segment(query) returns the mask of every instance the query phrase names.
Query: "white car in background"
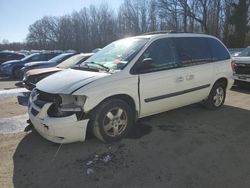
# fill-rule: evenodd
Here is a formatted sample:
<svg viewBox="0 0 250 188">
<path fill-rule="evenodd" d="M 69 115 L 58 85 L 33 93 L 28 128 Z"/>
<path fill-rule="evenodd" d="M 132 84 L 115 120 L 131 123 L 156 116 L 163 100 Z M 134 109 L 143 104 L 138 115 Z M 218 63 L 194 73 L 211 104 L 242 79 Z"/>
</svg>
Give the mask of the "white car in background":
<svg viewBox="0 0 250 188">
<path fill-rule="evenodd" d="M 234 78 L 236 85 L 241 85 L 245 83 L 250 83 L 250 47 L 248 47 L 245 49 L 236 56 L 233 57 L 233 63 L 232 65 L 234 73 Z"/>
<path fill-rule="evenodd" d="M 91 129 L 96 137 L 102 141 L 107 142 L 113 142 L 125 137 L 137 119 L 180 107 L 191 104 L 201 102 L 210 109 L 218 109 L 223 105 L 226 95 L 226 90 L 232 87 L 233 81 L 232 76 L 231 57 L 228 51 L 225 47 L 217 38 L 203 34 L 173 33 L 164 33 L 160 34 L 151 34 L 122 39 L 111 43 L 88 59 L 77 68 L 65 70 L 47 77 L 36 84 L 38 85 L 32 92 L 29 101 L 29 117 L 36 130 L 44 137 L 49 140 L 58 143 L 66 143 L 85 140 L 87 125 Z"/>
</svg>

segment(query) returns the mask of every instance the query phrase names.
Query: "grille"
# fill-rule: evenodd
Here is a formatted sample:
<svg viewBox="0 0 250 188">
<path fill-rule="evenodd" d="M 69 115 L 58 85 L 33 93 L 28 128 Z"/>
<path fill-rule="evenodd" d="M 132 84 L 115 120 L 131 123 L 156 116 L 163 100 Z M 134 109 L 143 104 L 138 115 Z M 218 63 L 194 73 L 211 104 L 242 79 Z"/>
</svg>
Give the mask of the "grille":
<svg viewBox="0 0 250 188">
<path fill-rule="evenodd" d="M 45 102 L 40 100 L 36 100 L 35 102 L 34 100 L 34 104 L 40 108 L 41 108 L 47 103 Z"/>
<path fill-rule="evenodd" d="M 237 66 L 235 68 L 235 73 L 238 74 L 245 74 L 250 75 L 250 64 L 242 64 L 238 63 L 236 64 Z"/>
</svg>

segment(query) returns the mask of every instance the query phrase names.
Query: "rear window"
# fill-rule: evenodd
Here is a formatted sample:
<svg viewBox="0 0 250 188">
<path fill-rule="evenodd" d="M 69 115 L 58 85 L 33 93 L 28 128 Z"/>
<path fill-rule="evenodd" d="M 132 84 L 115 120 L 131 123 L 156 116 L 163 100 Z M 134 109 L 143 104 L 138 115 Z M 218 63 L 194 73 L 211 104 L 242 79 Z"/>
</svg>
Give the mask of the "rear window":
<svg viewBox="0 0 250 188">
<path fill-rule="evenodd" d="M 222 43 L 217 40 L 213 38 L 207 38 L 208 44 L 210 48 L 212 55 L 214 61 L 218 61 L 230 59 L 230 55 L 228 51 L 226 49 L 222 44 Z"/>
<path fill-rule="evenodd" d="M 182 66 L 189 66 L 206 63 L 212 61 L 212 55 L 209 49 L 208 44 L 206 40 L 206 38 L 200 37 L 181 37 L 179 38 L 175 38 L 175 42 L 178 56 L 179 61 L 182 63 Z"/>
</svg>

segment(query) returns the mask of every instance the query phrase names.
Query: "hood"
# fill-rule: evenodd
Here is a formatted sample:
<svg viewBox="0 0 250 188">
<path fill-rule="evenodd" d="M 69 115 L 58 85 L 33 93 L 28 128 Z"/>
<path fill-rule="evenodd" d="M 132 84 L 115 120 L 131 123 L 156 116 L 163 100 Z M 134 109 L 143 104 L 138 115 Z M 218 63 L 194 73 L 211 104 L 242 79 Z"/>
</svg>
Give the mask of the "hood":
<svg viewBox="0 0 250 188">
<path fill-rule="evenodd" d="M 7 61 L 1 64 L 2 65 L 13 64 L 11 63 L 15 64 L 13 63 L 25 62 L 21 60 L 9 60 L 11 61 Z"/>
<path fill-rule="evenodd" d="M 48 63 L 48 61 L 35 61 L 37 62 L 33 62 L 27 63 L 26 62 L 25 67 L 36 66 L 41 64 Z"/>
<path fill-rule="evenodd" d="M 37 89 L 38 89 L 45 92 L 55 94 L 70 94 L 74 92 L 76 90 L 96 80 L 106 76 L 109 76 L 111 74 L 105 73 L 94 72 L 78 70 L 71 69 L 67 69 L 62 71 L 61 71 L 45 78 L 40 81 L 36 84 Z"/>
<path fill-rule="evenodd" d="M 245 63 L 250 64 L 250 57 L 233 57 L 233 60 L 237 61 L 235 62 L 238 63 Z"/>
<path fill-rule="evenodd" d="M 34 69 L 27 72 L 26 73 L 27 76 L 32 76 L 46 73 L 57 72 L 63 70 L 63 69 L 55 67 L 50 67 L 52 68 L 48 68 Z"/>
</svg>

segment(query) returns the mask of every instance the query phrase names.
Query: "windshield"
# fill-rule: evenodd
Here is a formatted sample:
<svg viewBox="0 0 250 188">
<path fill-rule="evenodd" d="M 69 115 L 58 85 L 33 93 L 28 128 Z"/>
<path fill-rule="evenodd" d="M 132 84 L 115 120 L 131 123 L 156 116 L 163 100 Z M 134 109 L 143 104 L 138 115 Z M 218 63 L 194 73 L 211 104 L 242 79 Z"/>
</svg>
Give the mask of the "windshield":
<svg viewBox="0 0 250 188">
<path fill-rule="evenodd" d="M 239 56 L 237 57 L 246 57 L 250 56 L 250 48 L 247 48 L 245 49 L 237 55 Z"/>
<path fill-rule="evenodd" d="M 68 68 L 74 66 L 76 64 L 86 56 L 83 54 L 77 54 L 79 55 L 74 55 L 74 56 L 69 58 L 56 66 L 59 68 Z"/>
<path fill-rule="evenodd" d="M 32 54 L 30 55 L 29 55 L 21 59 L 23 61 L 29 60 L 31 58 L 36 55 L 38 54 Z"/>
<path fill-rule="evenodd" d="M 48 61 L 51 62 L 57 62 L 63 59 L 65 56 L 70 55 L 70 53 L 68 53 L 64 54 L 66 53 L 58 55 Z"/>
<path fill-rule="evenodd" d="M 122 39 L 114 42 L 105 47 L 101 50 L 88 59 L 83 63 L 82 62 L 81 66 L 89 66 L 98 68 L 102 69 L 106 67 L 106 70 L 118 70 L 123 68 L 141 49 L 146 43 L 149 40 L 146 38 L 125 38 L 127 39 Z"/>
</svg>

